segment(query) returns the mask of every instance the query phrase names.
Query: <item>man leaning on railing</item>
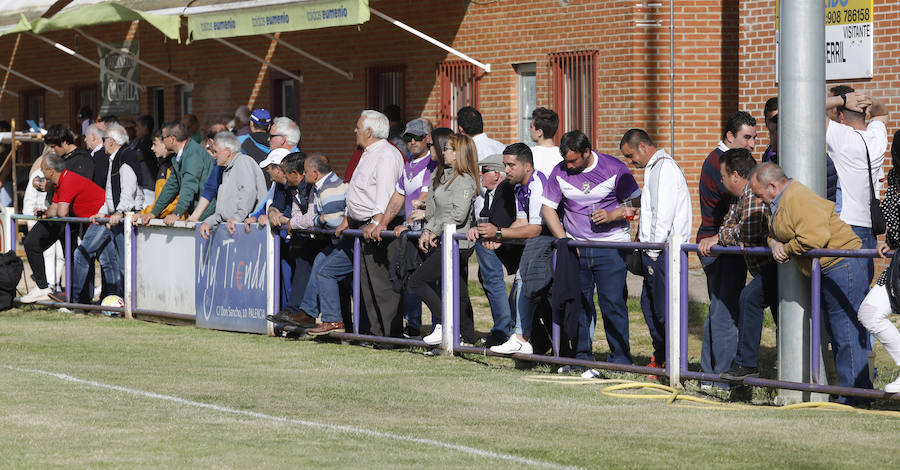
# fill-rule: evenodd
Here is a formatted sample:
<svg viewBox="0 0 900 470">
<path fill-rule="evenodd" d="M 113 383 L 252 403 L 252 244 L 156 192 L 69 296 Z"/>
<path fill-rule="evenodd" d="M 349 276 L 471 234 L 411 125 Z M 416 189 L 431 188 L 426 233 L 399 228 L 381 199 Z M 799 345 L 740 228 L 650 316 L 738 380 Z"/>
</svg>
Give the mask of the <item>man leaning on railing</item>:
<svg viewBox="0 0 900 470">
<path fill-rule="evenodd" d="M 804 185 L 788 178 L 779 166 L 771 163 L 765 163 L 758 166 L 751 175 L 750 182 L 753 194 L 769 204 L 772 218 L 768 243 L 775 261 L 782 263 L 789 261 L 792 257 L 804 275 L 811 276 L 811 258 L 799 256 L 810 250 L 819 248 L 857 250 L 862 244 L 849 225 L 842 221 L 836 212 L 834 203 L 820 197 Z M 831 340 L 838 386 L 872 389 L 868 369 L 868 334 L 857 318 L 857 311 L 867 291 L 865 259 L 852 257 L 822 257 L 821 261 L 822 273 L 822 300 L 824 324 Z M 841 396 L 840 402 L 846 404 L 860 403 L 860 399 Z"/>
</svg>

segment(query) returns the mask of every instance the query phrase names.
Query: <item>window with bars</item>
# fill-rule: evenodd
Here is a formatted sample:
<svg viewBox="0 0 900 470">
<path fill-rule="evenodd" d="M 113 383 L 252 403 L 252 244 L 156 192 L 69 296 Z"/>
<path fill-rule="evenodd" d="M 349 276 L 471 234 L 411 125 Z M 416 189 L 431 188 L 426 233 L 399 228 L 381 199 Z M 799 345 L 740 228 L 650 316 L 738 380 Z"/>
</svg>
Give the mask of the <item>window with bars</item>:
<svg viewBox="0 0 900 470">
<path fill-rule="evenodd" d="M 367 68 L 367 109 L 382 111 L 389 105 L 396 105 L 400 107 L 401 111 L 401 118 L 405 117 L 405 65 L 394 65 L 390 66 L 380 66 Z"/>
<path fill-rule="evenodd" d="M 551 69 L 553 102 L 554 108 L 559 115 L 560 123 L 556 138 L 557 142 L 563 133 L 577 129 L 581 130 L 593 140 L 596 129 L 596 106 L 595 99 L 597 80 L 597 69 L 598 51 L 577 51 L 577 52 L 550 53 L 549 61 Z"/>
<path fill-rule="evenodd" d="M 438 71 L 441 92 L 440 115 L 440 126 L 452 128 L 453 132 L 457 131 L 456 113 L 461 108 L 467 106 L 479 107 L 479 79 L 476 67 L 471 63 L 463 61 L 450 61 L 439 64 Z"/>
</svg>

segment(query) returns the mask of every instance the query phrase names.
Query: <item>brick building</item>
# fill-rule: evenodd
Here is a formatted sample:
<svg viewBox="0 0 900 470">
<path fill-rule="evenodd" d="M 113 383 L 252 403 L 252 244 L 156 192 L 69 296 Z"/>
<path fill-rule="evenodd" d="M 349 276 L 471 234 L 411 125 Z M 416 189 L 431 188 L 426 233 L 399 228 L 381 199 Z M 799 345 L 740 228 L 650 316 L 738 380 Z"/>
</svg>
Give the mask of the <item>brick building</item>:
<svg viewBox="0 0 900 470">
<path fill-rule="evenodd" d="M 228 41 L 302 77 L 302 84 L 211 39 L 185 43 L 170 40 L 147 22 L 125 22 L 86 27 L 84 33 L 113 44 L 136 38 L 142 59 L 194 85 L 188 88 L 143 66 L 140 72 L 142 112 L 173 121 L 189 110 L 205 122 L 232 114 L 238 105 L 249 104 L 293 117 L 301 124 L 304 150 L 325 152 L 342 168 L 355 146 L 353 127 L 361 109 L 400 104 L 405 120 L 422 116 L 438 124 L 451 124 L 457 107 L 474 103 L 484 115 L 487 135 L 506 143 L 525 139 L 529 110 L 535 106 L 550 106 L 563 116 L 566 129 L 585 128 L 599 150 L 618 156 L 618 139 L 630 127 L 643 127 L 674 155 L 684 169 L 690 186 L 696 187 L 703 159 L 720 138 L 723 120 L 740 107 L 760 119 L 757 157 L 768 143 L 761 117 L 764 100 L 776 93 L 774 56 L 775 0 L 753 2 L 693 0 L 674 1 L 674 103 L 670 96 L 670 2 L 563 0 L 501 0 L 424 2 L 412 0 L 369 0 L 368 5 L 492 67 L 488 73 L 374 15 L 361 25 L 279 33 L 279 38 L 352 75 L 352 80 L 308 59 L 263 36 L 234 37 Z M 4 120 L 43 117 L 46 123 L 64 122 L 73 125 L 79 106 L 96 101 L 98 70 L 26 34 L 0 36 L 0 63 L 63 92 L 62 98 L 0 69 L 0 86 L 19 95 L 0 94 L 0 115 Z M 853 83 L 897 107 L 900 64 L 900 4 L 875 0 L 875 78 Z M 98 47 L 71 29 L 41 34 L 95 60 Z M 187 1 L 126 1 L 145 11 L 182 5 Z M 670 128 L 671 107 L 675 107 L 674 144 Z M 694 213 L 700 219 L 695 189 Z"/>
</svg>

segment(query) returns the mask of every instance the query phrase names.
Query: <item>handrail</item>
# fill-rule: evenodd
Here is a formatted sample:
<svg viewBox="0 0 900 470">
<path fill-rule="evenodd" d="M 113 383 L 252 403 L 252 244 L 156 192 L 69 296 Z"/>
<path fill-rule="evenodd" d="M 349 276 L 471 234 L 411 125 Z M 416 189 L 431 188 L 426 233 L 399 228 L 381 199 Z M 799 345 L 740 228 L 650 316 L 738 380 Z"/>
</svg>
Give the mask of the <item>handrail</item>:
<svg viewBox="0 0 900 470">
<path fill-rule="evenodd" d="M 672 371 L 635 366 L 621 366 L 598 361 L 588 361 L 548 356 L 515 354 L 511 356 L 493 353 L 486 349 L 459 345 L 459 322 L 458 287 L 454 282 L 450 289 L 453 308 L 451 317 L 445 319 L 451 330 L 451 339 L 449 343 L 445 340 L 441 347 L 448 352 L 474 353 L 557 364 L 565 364 L 676 377 L 681 377 L 721 382 L 729 382 L 717 375 L 687 370 L 687 296 L 682 296 L 679 309 L 666 316 L 672 320 L 678 319 L 683 328 L 673 334 L 682 335 L 680 368 Z M 799 383 L 764 379 L 745 379 L 742 384 L 872 398 L 900 399 L 880 390 L 866 390 L 828 385 Z M 354 332 L 331 334 L 337 338 L 368 341 L 409 346 L 424 346 L 423 341 L 365 335 L 360 335 L 358 330 L 359 320 L 360 288 L 358 275 L 354 275 L 353 312 Z M 878 257 L 876 250 L 854 250 L 814 249 L 803 255 L 813 259 L 813 276 L 819 276 L 821 269 L 817 257 Z M 568 246 L 625 249 L 668 250 L 668 243 L 613 242 L 599 242 L 570 240 Z M 69 223 L 79 224 L 90 223 L 90 218 L 68 217 L 46 218 L 16 214 L 11 214 L 10 219 L 26 221 L 66 222 L 67 242 L 71 244 Z M 761 256 L 772 255 L 768 247 L 727 247 L 718 245 L 711 248 L 711 254 L 737 254 Z M 360 273 L 360 259 L 362 248 L 363 230 L 358 229 L 346 229 L 342 234 L 353 238 L 353 265 L 355 274 Z M 190 316 L 169 312 L 158 312 L 134 308 L 134 314 L 190 321 Z M 120 308 L 44 301 L 38 304 L 53 306 L 65 306 L 96 310 L 124 311 Z M 687 254 L 697 250 L 697 244 L 677 245 L 679 254 L 674 256 L 682 261 L 677 266 L 686 266 Z M 320 228 L 313 228 L 299 231 L 315 236 L 334 237 L 334 231 Z M 457 241 L 466 239 L 466 234 L 453 232 L 448 237 L 453 246 L 446 248 L 456 254 Z M 679 274 L 683 290 L 687 285 L 687 269 L 680 269 Z M 196 224 L 192 222 L 178 221 L 174 228 L 194 228 Z M 452 256 L 451 272 L 459 273 L 458 256 Z M 133 226 L 137 228 L 147 226 L 167 226 L 158 219 L 153 219 L 149 224 Z M 379 233 L 383 239 L 397 238 L 392 231 L 386 230 Z M 406 231 L 407 236 L 415 238 L 421 235 L 422 231 Z M 813 320 L 817 324 L 818 308 L 814 303 Z M 67 268 L 72 264 L 68 249 L 66 255 Z M 95 219 L 95 223 L 107 223 L 109 218 Z M 523 243 L 515 240 L 503 240 L 502 243 Z M 71 281 L 67 271 L 67 290 Z M 813 331 L 820 331 L 814 324 Z M 554 325 L 559 320 L 554 316 Z"/>
</svg>

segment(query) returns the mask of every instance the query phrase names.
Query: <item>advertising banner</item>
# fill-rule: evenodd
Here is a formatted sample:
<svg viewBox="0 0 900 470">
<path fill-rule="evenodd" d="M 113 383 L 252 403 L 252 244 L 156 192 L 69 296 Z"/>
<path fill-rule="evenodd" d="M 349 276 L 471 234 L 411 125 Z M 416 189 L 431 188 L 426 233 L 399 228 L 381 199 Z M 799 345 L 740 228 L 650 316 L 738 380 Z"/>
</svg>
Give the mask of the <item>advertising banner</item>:
<svg viewBox="0 0 900 470">
<path fill-rule="evenodd" d="M 118 49 L 125 49 L 131 52 L 134 56 L 98 46 L 99 62 L 101 66 L 99 77 L 99 115 L 136 116 L 140 114 L 140 90 L 136 85 L 124 81 L 110 74 L 110 71 L 130 79 L 136 83 L 140 83 L 140 66 L 135 58 L 139 52 L 138 41 L 134 40 L 128 43 L 115 43 L 109 44 Z"/>
<path fill-rule="evenodd" d="M 198 14 L 188 16 L 188 41 L 216 38 L 222 38 L 322 28 L 326 27 L 356 25 L 368 22 L 370 14 L 367 0 L 326 0 L 324 1 L 310 1 Z"/>
<path fill-rule="evenodd" d="M 221 330 L 267 334 L 268 328 L 266 317 L 269 297 L 267 250 L 269 237 L 265 229 L 254 227 L 248 234 L 240 225 L 233 235 L 228 233 L 225 224 L 219 224 L 217 228 L 211 231 L 209 239 L 205 240 L 196 232 L 196 326 Z"/>
</svg>

